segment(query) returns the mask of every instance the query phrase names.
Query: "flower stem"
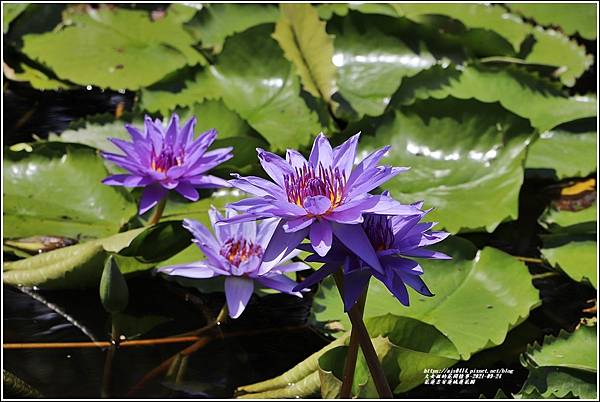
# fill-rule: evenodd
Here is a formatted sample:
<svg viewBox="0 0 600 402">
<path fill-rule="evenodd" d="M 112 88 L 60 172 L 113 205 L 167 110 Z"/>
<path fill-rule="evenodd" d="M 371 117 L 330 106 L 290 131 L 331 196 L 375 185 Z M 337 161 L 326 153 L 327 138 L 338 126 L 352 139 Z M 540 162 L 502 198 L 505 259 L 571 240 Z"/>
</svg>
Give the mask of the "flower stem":
<svg viewBox="0 0 600 402">
<path fill-rule="evenodd" d="M 113 319 L 111 335 L 111 344 L 108 349 L 105 361 L 102 383 L 101 394 L 101 398 L 110 398 L 111 391 L 112 375 L 112 367 L 115 353 L 118 345 L 119 339 L 119 331 L 115 324 Z"/>
<path fill-rule="evenodd" d="M 389 399 L 393 399 L 393 395 L 382 368 L 375 350 L 363 321 L 361 311 L 354 306 L 348 313 L 352 326 L 352 331 L 356 331 L 356 335 L 366 361 L 377 391 L 380 398 Z M 340 294 L 343 298 L 343 277 L 340 269 L 333 274 Z"/>
<path fill-rule="evenodd" d="M 167 199 L 166 195 L 165 197 L 161 199 L 157 205 L 154 213 L 148 224 L 150 226 L 155 224 L 158 223 L 163 214 L 166 205 Z"/>
<path fill-rule="evenodd" d="M 350 338 L 349 345 L 344 368 L 343 379 L 340 394 L 340 399 L 350 399 L 352 396 L 352 387 L 355 371 L 358 353 L 359 343 L 358 334 L 355 328 L 352 327 Z M 364 305 L 366 297 L 366 290 L 357 303 L 352 307 L 359 310 L 359 313 L 362 318 Z"/>
</svg>

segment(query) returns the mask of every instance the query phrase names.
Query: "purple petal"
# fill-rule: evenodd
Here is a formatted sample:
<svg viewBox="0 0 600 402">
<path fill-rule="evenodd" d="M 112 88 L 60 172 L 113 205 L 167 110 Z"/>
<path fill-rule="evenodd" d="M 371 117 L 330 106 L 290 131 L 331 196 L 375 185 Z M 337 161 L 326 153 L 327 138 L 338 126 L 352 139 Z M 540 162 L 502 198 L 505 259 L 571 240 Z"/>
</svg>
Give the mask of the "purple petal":
<svg viewBox="0 0 600 402">
<path fill-rule="evenodd" d="M 228 181 L 218 177 L 210 175 L 204 175 L 193 177 L 186 179 L 189 183 L 193 185 L 197 188 L 219 188 L 223 187 L 227 188 L 231 186 Z"/>
<path fill-rule="evenodd" d="M 285 188 L 284 175 L 290 175 L 294 173 L 290 165 L 282 158 L 276 154 L 265 151 L 261 148 L 257 148 L 259 160 L 262 166 L 265 171 L 281 188 Z"/>
<path fill-rule="evenodd" d="M 165 137 L 165 142 L 171 146 L 175 145 L 179 128 L 179 117 L 175 112 L 171 117 L 170 121 L 167 127 Z"/>
<path fill-rule="evenodd" d="M 351 174 L 348 179 L 347 185 L 350 186 L 369 169 L 374 168 L 381 158 L 388 152 L 391 147 L 389 145 L 375 151 L 366 157 L 356 166 L 354 168 Z"/>
<path fill-rule="evenodd" d="M 259 271 L 259 276 L 269 271 L 279 264 L 282 259 L 294 251 L 294 250 L 308 234 L 308 228 L 303 229 L 293 232 L 288 233 L 283 228 L 283 222 L 279 222 L 278 226 L 273 235 L 263 255 L 263 263 Z"/>
<path fill-rule="evenodd" d="M 399 275 L 402 281 L 419 293 L 425 296 L 434 296 L 419 275 L 412 275 L 401 272 L 397 272 L 396 274 Z"/>
<path fill-rule="evenodd" d="M 146 138 L 150 140 L 152 144 L 153 149 L 158 152 L 162 149 L 163 145 L 163 136 L 162 132 L 163 130 L 160 121 L 158 125 L 153 122 L 149 116 L 145 116 L 144 122 L 146 133 Z"/>
<path fill-rule="evenodd" d="M 196 117 L 191 117 L 185 124 L 181 129 L 177 139 L 174 146 L 177 149 L 185 149 L 189 143 L 193 140 L 193 138 L 196 122 Z"/>
<path fill-rule="evenodd" d="M 109 176 L 103 179 L 102 183 L 106 185 L 117 186 L 134 187 L 145 186 L 153 182 L 153 179 L 149 177 L 144 177 L 135 175 L 121 174 Z"/>
<path fill-rule="evenodd" d="M 188 160 L 196 160 L 205 153 L 208 148 L 215 140 L 217 135 L 217 131 L 215 129 L 211 129 L 201 134 L 195 140 L 189 143 L 185 150 Z"/>
<path fill-rule="evenodd" d="M 175 191 L 187 199 L 191 201 L 197 201 L 199 198 L 199 194 L 195 187 L 187 182 L 179 182 L 179 183 L 175 189 Z"/>
<path fill-rule="evenodd" d="M 139 214 L 142 215 L 156 205 L 167 195 L 168 191 L 162 186 L 157 184 L 154 184 L 149 186 L 145 187 L 140 202 L 139 210 Z"/>
<path fill-rule="evenodd" d="M 360 136 L 360 132 L 359 132 L 337 147 L 333 149 L 333 165 L 337 167 L 344 173 L 346 178 L 350 177 L 351 172 L 354 165 L 354 161 L 356 153 L 357 144 Z"/>
<path fill-rule="evenodd" d="M 307 228 L 316 220 L 305 216 L 299 218 L 286 220 L 283 226 L 284 231 L 289 233 L 298 231 Z"/>
<path fill-rule="evenodd" d="M 209 218 L 215 234 L 219 243 L 223 243 L 231 237 L 231 233 L 230 230 L 233 225 L 217 225 L 217 221 L 218 222 L 223 219 L 223 216 L 219 210 L 212 205 L 208 212 Z"/>
<path fill-rule="evenodd" d="M 430 245 L 435 244 L 447 238 L 450 234 L 450 233 L 442 231 L 430 231 L 422 233 L 422 238 L 419 244 L 419 247 L 427 246 Z"/>
<path fill-rule="evenodd" d="M 281 188 L 269 181 L 259 177 L 252 176 L 242 177 L 238 174 L 233 173 L 232 176 L 236 178 L 229 181 L 229 183 L 233 186 L 245 192 L 258 196 L 265 196 L 270 195 L 277 198 L 284 198 L 285 194 Z"/>
<path fill-rule="evenodd" d="M 344 274 L 343 279 L 343 288 L 344 310 L 346 312 L 350 310 L 362 295 L 369 282 L 371 275 L 369 269 L 356 269 Z"/>
<path fill-rule="evenodd" d="M 101 156 L 106 160 L 114 163 L 120 167 L 129 171 L 132 173 L 138 173 L 142 174 L 145 172 L 146 168 L 124 156 L 107 152 L 101 152 Z"/>
<path fill-rule="evenodd" d="M 415 275 L 422 275 L 423 271 L 422 267 L 415 261 L 410 259 L 394 256 L 386 256 L 381 258 L 382 263 L 386 268 L 386 272 L 401 272 L 406 274 Z"/>
<path fill-rule="evenodd" d="M 414 249 L 405 251 L 401 251 L 402 255 L 410 257 L 420 258 L 433 259 L 451 259 L 453 258 L 441 252 L 422 248 L 416 248 Z"/>
<path fill-rule="evenodd" d="M 237 230 L 239 235 L 243 238 L 254 243 L 256 239 L 257 231 L 257 221 L 248 221 L 246 222 L 240 223 Z"/>
<path fill-rule="evenodd" d="M 282 273 L 289 272 L 295 272 L 310 269 L 310 266 L 302 262 L 294 262 L 284 265 L 280 265 L 278 266 L 274 269 L 269 272 L 274 272 L 274 271 Z"/>
<path fill-rule="evenodd" d="M 284 293 L 290 294 L 301 297 L 303 296 L 300 293 L 293 290 L 297 283 L 283 274 L 273 274 L 269 275 L 256 277 L 256 281 L 262 285 L 266 287 L 274 289 Z"/>
<path fill-rule="evenodd" d="M 205 245 L 215 250 L 220 250 L 220 245 L 215 238 L 211 232 L 201 223 L 195 220 L 189 219 L 184 219 L 182 226 L 187 230 L 191 232 L 195 239 L 198 240 L 201 245 Z"/>
<path fill-rule="evenodd" d="M 135 143 L 139 143 L 141 144 L 146 143 L 146 138 L 145 134 L 135 127 L 127 123 L 124 126 L 130 135 L 132 139 Z"/>
<path fill-rule="evenodd" d="M 372 272 L 388 289 L 404 306 L 409 306 L 409 297 L 408 292 L 399 275 L 395 275 L 393 271 L 387 270 L 385 275 L 382 275 L 376 272 Z"/>
<path fill-rule="evenodd" d="M 325 256 L 329 251 L 331 247 L 333 234 L 331 226 L 329 222 L 325 220 L 321 220 L 317 219 L 312 225 L 310 229 L 310 240 L 313 247 L 316 252 L 321 256 Z"/>
<path fill-rule="evenodd" d="M 331 207 L 331 200 L 327 197 L 320 195 L 316 196 L 312 196 L 306 197 L 303 204 L 304 208 L 309 214 L 317 216 L 321 215 L 328 211 Z"/>
<path fill-rule="evenodd" d="M 308 163 L 304 156 L 299 152 L 295 150 L 289 149 L 288 149 L 286 153 L 286 161 L 290 164 L 293 169 L 302 169 L 305 165 L 309 164 Z"/>
<path fill-rule="evenodd" d="M 357 178 L 353 182 L 347 196 L 352 196 L 352 194 L 363 194 L 368 192 L 391 179 L 397 175 L 407 170 L 407 168 L 394 167 L 388 166 L 381 166 L 367 170 L 362 176 Z"/>
<path fill-rule="evenodd" d="M 339 265 L 335 264 L 324 264 L 322 267 L 312 274 L 308 276 L 305 280 L 296 286 L 293 290 L 296 291 L 300 291 L 308 288 L 321 281 L 326 277 L 331 274 L 333 274 L 336 270 L 340 269 Z"/>
<path fill-rule="evenodd" d="M 355 254 L 376 271 L 384 272 L 380 262 L 374 250 L 361 225 L 342 224 L 334 222 L 332 222 L 333 233 L 348 249 L 352 250 Z"/>
<path fill-rule="evenodd" d="M 326 169 L 332 166 L 333 160 L 333 151 L 330 144 L 328 140 L 323 133 L 320 133 L 315 139 L 309 158 L 309 161 L 312 166 L 316 168 L 320 164 Z"/>
<path fill-rule="evenodd" d="M 270 218 L 262 221 L 258 227 L 256 238 L 256 244 L 260 245 L 264 249 L 266 248 L 273 235 L 273 234 L 277 227 L 281 219 L 275 218 Z"/>
<path fill-rule="evenodd" d="M 217 275 L 229 275 L 226 271 L 211 266 L 205 262 L 201 261 L 199 262 L 194 262 L 163 267 L 158 269 L 157 272 L 175 276 L 180 276 L 189 278 L 200 279 L 211 278 Z"/>
<path fill-rule="evenodd" d="M 241 315 L 245 308 L 253 292 L 254 286 L 253 280 L 247 278 L 237 277 L 229 277 L 225 279 L 224 288 L 230 317 L 235 319 Z"/>
</svg>

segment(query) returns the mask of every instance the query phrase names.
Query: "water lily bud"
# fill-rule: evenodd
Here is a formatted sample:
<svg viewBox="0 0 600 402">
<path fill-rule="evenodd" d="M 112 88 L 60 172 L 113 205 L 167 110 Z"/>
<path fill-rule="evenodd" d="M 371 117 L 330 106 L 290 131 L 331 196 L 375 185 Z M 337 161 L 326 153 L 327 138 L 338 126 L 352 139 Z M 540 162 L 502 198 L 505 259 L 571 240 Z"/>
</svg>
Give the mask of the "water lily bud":
<svg viewBox="0 0 600 402">
<path fill-rule="evenodd" d="M 105 263 L 99 290 L 101 302 L 106 310 L 111 313 L 117 313 L 123 311 L 126 307 L 128 303 L 128 299 L 129 295 L 126 281 L 119 268 L 113 256 L 112 255 L 107 258 Z"/>
</svg>

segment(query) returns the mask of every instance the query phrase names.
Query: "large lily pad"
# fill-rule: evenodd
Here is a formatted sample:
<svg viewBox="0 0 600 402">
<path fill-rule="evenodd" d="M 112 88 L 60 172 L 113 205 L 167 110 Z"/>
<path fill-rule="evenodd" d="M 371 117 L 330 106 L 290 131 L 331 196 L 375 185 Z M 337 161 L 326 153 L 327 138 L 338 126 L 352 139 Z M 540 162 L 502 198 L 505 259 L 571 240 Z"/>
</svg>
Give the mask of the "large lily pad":
<svg viewBox="0 0 600 402">
<path fill-rule="evenodd" d="M 467 359 L 476 352 L 502 343 L 508 331 L 526 318 L 532 308 L 539 304 L 538 292 L 532 285 L 530 275 L 525 265 L 504 252 L 489 247 L 478 252 L 470 242 L 456 237 L 443 242 L 440 249 L 454 258 L 450 261 L 420 261 L 425 273 L 423 278 L 435 296 L 430 298 L 424 297 L 409 289 L 411 307 L 403 307 L 381 282 L 373 279 L 370 283 L 365 310 L 366 322 L 373 317 L 380 317 L 389 314 L 412 318 L 432 325 L 444 334 L 455 346 L 462 359 Z M 350 328 L 349 321 L 343 312 L 343 308 L 337 289 L 331 280 L 324 281 L 315 297 L 314 306 L 315 319 L 322 322 L 339 321 L 346 329 Z"/>
<path fill-rule="evenodd" d="M 276 41 L 270 37 L 273 28 L 272 24 L 263 24 L 235 36 L 228 40 L 216 64 L 204 70 L 204 74 L 198 78 L 209 93 L 219 93 L 226 106 L 236 112 L 269 141 L 274 149 L 293 148 L 308 144 L 311 138 L 321 130 L 317 114 L 308 107 L 300 95 L 300 80 L 292 70 L 292 65 L 284 57 Z"/>
<path fill-rule="evenodd" d="M 521 391 L 515 396 L 522 398 L 574 398 L 596 399 L 597 361 L 597 344 L 596 327 L 587 327 L 583 326 L 571 333 L 561 331 L 558 337 L 546 336 L 542 345 L 535 344 L 529 347 L 526 353 L 522 357 L 522 362 L 530 371 L 529 376 Z"/>
<path fill-rule="evenodd" d="M 275 22 L 279 16 L 279 11 L 277 7 L 273 5 L 247 4 L 224 4 L 205 4 L 202 9 L 186 26 L 192 33 L 197 41 L 201 41 L 203 47 L 210 48 L 216 53 L 220 53 L 226 38 L 240 32 L 257 25 Z"/>
<path fill-rule="evenodd" d="M 582 131 L 575 131 L 560 127 L 547 131 L 541 134 L 539 138 L 530 146 L 527 157 L 526 166 L 527 169 L 534 169 L 537 171 L 552 170 L 557 179 L 562 179 L 572 177 L 584 177 L 597 170 L 596 158 L 597 142 L 597 134 L 595 128 L 590 127 L 586 130 Z"/>
<path fill-rule="evenodd" d="M 544 247 L 541 251 L 543 257 L 553 266 L 559 268 L 575 281 L 586 281 L 597 289 L 597 269 L 596 264 L 597 248 L 597 244 L 593 237 L 588 239 L 586 236 L 570 236 L 562 234 L 548 235 L 543 237 Z"/>
<path fill-rule="evenodd" d="M 51 289 L 64 289 L 85 287 L 99 284 L 105 260 L 109 252 L 117 252 L 126 247 L 144 229 L 136 229 L 120 233 L 104 239 L 95 240 L 62 248 L 16 261 L 3 263 L 3 282 L 7 284 L 30 287 L 34 286 Z"/>
<path fill-rule="evenodd" d="M 399 89 L 394 100 L 402 104 L 407 104 L 419 99 L 432 97 L 441 98 L 452 96 L 463 99 L 474 98 L 483 102 L 500 102 L 504 108 L 518 115 L 529 119 L 534 127 L 543 132 L 570 121 L 596 116 L 597 101 L 595 95 L 569 97 L 555 85 L 518 67 L 473 66 L 456 69 L 451 67 L 426 70 L 404 82 Z"/>
<path fill-rule="evenodd" d="M 117 233 L 136 213 L 136 207 L 126 192 L 119 188 L 111 187 L 101 184 L 101 180 L 108 174 L 103 162 L 94 149 L 80 145 L 49 142 L 34 144 L 30 147 L 30 151 L 19 151 L 5 150 L 3 171 L 4 181 L 3 203 L 4 207 L 4 222 L 3 237 L 21 237 L 37 235 L 53 235 L 84 239 L 102 237 Z"/>
<path fill-rule="evenodd" d="M 539 220 L 540 224 L 551 232 L 556 233 L 564 232 L 573 233 L 595 233 L 597 225 L 596 219 L 597 217 L 597 204 L 595 201 L 592 205 L 580 211 L 558 210 L 551 207 L 547 208 Z"/>
<path fill-rule="evenodd" d="M 345 20 L 341 26 L 333 25 L 330 30 L 335 36 L 335 53 L 333 57 L 333 62 L 337 68 L 339 92 L 345 100 L 349 102 L 352 108 L 359 117 L 365 114 L 375 116 L 382 114 L 390 101 L 391 97 L 398 88 L 403 78 L 412 76 L 434 64 L 436 60 L 425 48 L 414 50 L 397 37 L 383 32 L 376 26 L 367 23 L 359 28 L 349 20 Z"/>
<path fill-rule="evenodd" d="M 509 8 L 528 18 L 530 18 L 542 25 L 558 25 L 565 34 L 572 35 L 578 32 L 583 38 L 592 40 L 596 38 L 597 30 L 596 17 L 597 9 L 597 5 L 592 4 L 570 3 L 510 3 Z"/>
<path fill-rule="evenodd" d="M 169 14 L 160 20 L 152 21 L 147 12 L 114 8 L 102 7 L 98 10 L 89 8 L 84 12 L 76 11 L 66 15 L 65 27 L 57 31 L 36 35 L 26 35 L 24 39 L 23 52 L 33 59 L 37 60 L 52 68 L 58 77 L 83 85 L 94 85 L 105 88 L 120 89 L 135 89 L 152 84 L 171 72 L 186 65 L 205 63 L 203 56 L 192 47 L 194 39 L 180 24 L 176 15 Z"/>
<path fill-rule="evenodd" d="M 523 179 L 523 160 L 532 130 L 526 121 L 507 112 L 497 105 L 487 105 L 472 101 L 462 101 L 449 98 L 442 101 L 429 100 L 395 111 L 376 129 L 375 136 L 363 136 L 359 145 L 361 152 L 365 154 L 388 144 L 392 146 L 388 156 L 384 161 L 395 166 L 408 166 L 412 168 L 384 185 L 395 196 L 405 202 L 425 201 L 427 207 L 435 207 L 429 218 L 440 222 L 440 226 L 452 232 L 468 229 L 484 228 L 490 232 L 505 219 L 517 217 L 518 196 Z"/>
<path fill-rule="evenodd" d="M 276 25 L 273 35 L 283 50 L 286 58 L 293 63 L 301 79 L 304 89 L 316 97 L 329 102 L 335 88 L 335 68 L 332 62 L 333 54 L 333 38 L 327 34 L 325 27 L 326 23 L 321 21 L 315 8 L 309 4 L 284 4 L 280 5 L 281 15 Z"/>
</svg>

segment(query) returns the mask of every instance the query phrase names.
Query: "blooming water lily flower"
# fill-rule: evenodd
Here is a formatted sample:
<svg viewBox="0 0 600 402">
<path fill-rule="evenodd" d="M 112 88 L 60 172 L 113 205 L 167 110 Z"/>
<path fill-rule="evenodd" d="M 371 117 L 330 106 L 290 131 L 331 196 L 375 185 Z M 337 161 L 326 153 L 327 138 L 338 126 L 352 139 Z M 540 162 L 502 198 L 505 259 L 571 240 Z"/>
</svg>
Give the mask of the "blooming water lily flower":
<svg viewBox="0 0 600 402">
<path fill-rule="evenodd" d="M 373 247 L 376 251 L 378 260 L 383 268 L 383 273 L 375 269 L 367 263 L 352 254 L 343 244 L 336 242 L 328 255 L 322 258 L 318 253 L 308 257 L 306 261 L 325 262 L 323 266 L 301 283 L 293 290 L 300 290 L 311 286 L 343 267 L 343 291 L 345 312 L 349 310 L 361 296 L 372 275 L 383 283 L 402 304 L 409 306 L 409 297 L 405 285 L 409 286 L 421 294 L 427 296 L 434 296 L 421 278 L 423 270 L 419 264 L 410 258 L 441 259 L 451 259 L 445 253 L 424 248 L 444 240 L 450 233 L 431 230 L 436 222 L 420 222 L 421 218 L 430 211 L 422 211 L 420 215 L 402 216 L 367 215 L 362 225 Z M 420 209 L 423 203 L 417 203 L 412 205 Z"/>
<path fill-rule="evenodd" d="M 128 174 L 118 174 L 107 177 L 102 181 L 106 185 L 132 187 L 145 187 L 140 203 L 139 210 L 141 215 L 159 203 L 167 194 L 169 190 L 174 190 L 190 201 L 195 201 L 200 198 L 197 189 L 204 188 L 229 187 L 228 181 L 204 173 L 233 157 L 231 147 L 206 151 L 216 138 L 217 131 L 213 129 L 201 134 L 194 140 L 195 117 L 189 120 L 180 129 L 178 115 L 174 114 L 165 128 L 159 120 L 152 121 L 150 117 L 145 116 L 144 133 L 129 125 L 124 126 L 132 137 L 132 143 L 114 138 L 108 139 L 123 151 L 125 155 L 102 152 L 103 157 L 129 172 Z"/>
<path fill-rule="evenodd" d="M 257 177 L 239 177 L 229 181 L 233 186 L 255 196 L 228 205 L 243 213 L 222 223 L 247 221 L 271 217 L 282 218 L 270 245 L 265 254 L 266 268 L 293 250 L 308 236 L 315 251 L 322 256 L 326 256 L 331 247 L 334 236 L 383 275 L 383 269 L 361 225 L 364 214 L 413 215 L 419 212 L 414 206 L 401 204 L 387 195 L 370 195 L 369 192 L 407 169 L 398 167 L 376 165 L 391 147 L 384 147 L 370 154 L 355 166 L 354 162 L 359 134 L 354 135 L 341 145 L 333 149 L 325 136 L 320 133 L 315 140 L 308 160 L 297 151 L 288 149 L 286 159 L 258 148 L 258 156 L 262 167 L 274 182 Z"/>
<path fill-rule="evenodd" d="M 214 231 L 214 236 L 202 223 L 185 218 L 183 226 L 193 234 L 194 240 L 207 259 L 202 261 L 160 268 L 157 272 L 191 278 L 211 278 L 217 276 L 225 276 L 225 292 L 229 314 L 233 318 L 237 318 L 244 310 L 254 290 L 254 282 L 264 286 L 301 297 L 299 292 L 293 290 L 297 283 L 285 275 L 285 273 L 308 269 L 307 264 L 289 261 L 301 251 L 297 250 L 280 259 L 268 269 L 264 268 L 263 256 L 264 251 L 271 240 L 278 223 L 276 219 L 267 219 L 260 223 L 254 222 L 245 222 L 237 224 L 223 225 L 216 225 L 216 222 L 225 218 L 213 207 L 209 212 L 210 218 Z M 229 209 L 225 211 L 228 218 L 235 216 L 236 212 Z"/>
</svg>

